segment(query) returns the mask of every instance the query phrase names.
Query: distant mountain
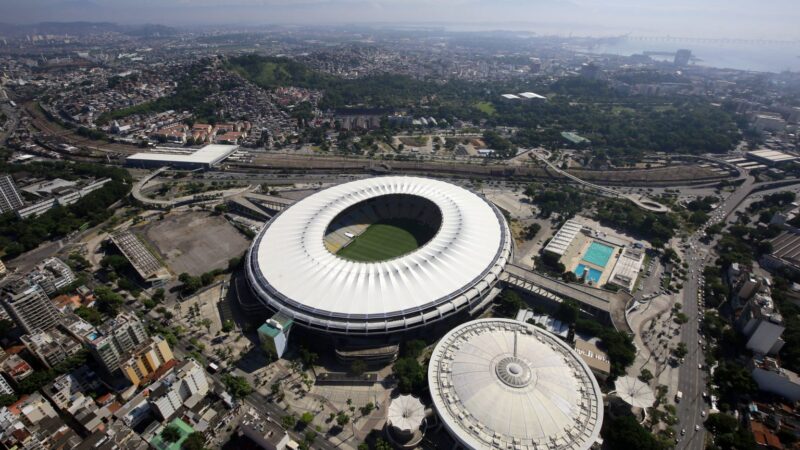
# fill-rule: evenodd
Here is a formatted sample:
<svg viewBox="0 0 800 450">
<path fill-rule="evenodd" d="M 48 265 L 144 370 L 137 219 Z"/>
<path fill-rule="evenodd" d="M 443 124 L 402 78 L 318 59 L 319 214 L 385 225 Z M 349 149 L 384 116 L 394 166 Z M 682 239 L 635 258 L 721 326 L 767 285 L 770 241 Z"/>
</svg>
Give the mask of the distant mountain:
<svg viewBox="0 0 800 450">
<path fill-rule="evenodd" d="M 0 35 L 11 37 L 38 34 L 68 35 L 77 36 L 102 33 L 117 33 L 140 37 L 163 36 L 171 36 L 177 34 L 177 29 L 166 26 L 156 24 L 134 25 L 124 25 L 108 22 L 40 22 L 42 23 L 20 25 L 4 23 L 0 23 Z"/>
</svg>

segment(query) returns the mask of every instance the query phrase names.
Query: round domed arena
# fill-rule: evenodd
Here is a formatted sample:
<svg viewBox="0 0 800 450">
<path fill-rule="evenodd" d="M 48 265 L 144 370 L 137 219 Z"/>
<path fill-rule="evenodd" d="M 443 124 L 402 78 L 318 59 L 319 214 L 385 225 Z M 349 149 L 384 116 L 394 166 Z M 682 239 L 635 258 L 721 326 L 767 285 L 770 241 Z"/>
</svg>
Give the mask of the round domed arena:
<svg viewBox="0 0 800 450">
<path fill-rule="evenodd" d="M 512 319 L 477 319 L 458 326 L 442 337 L 433 350 L 428 369 L 428 383 L 435 410 L 450 434 L 465 448 L 478 449 L 512 448 L 517 449 L 586 450 L 597 441 L 603 421 L 603 403 L 600 388 L 589 368 L 579 355 L 557 336 L 535 326 Z"/>
<path fill-rule="evenodd" d="M 483 308 L 511 255 L 512 247 L 509 228 L 501 212 L 484 198 L 466 189 L 444 181 L 411 176 L 384 176 L 343 183 L 312 194 L 273 217 L 255 238 L 246 259 L 246 277 L 254 296 L 272 312 L 282 313 L 304 328 L 343 336 L 384 337 L 401 332 L 425 328 L 461 313 L 478 311 Z"/>
</svg>

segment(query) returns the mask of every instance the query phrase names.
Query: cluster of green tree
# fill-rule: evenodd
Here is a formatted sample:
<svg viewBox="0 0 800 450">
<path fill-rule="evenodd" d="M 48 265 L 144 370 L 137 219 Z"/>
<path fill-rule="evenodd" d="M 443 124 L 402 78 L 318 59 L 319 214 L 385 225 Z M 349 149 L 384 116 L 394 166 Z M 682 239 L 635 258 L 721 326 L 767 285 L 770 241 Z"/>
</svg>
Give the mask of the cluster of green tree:
<svg viewBox="0 0 800 450">
<path fill-rule="evenodd" d="M 604 440 L 604 447 L 611 449 L 663 450 L 674 448 L 671 444 L 658 439 L 655 435 L 641 425 L 635 417 L 629 415 L 625 415 L 606 421 L 603 425 L 602 432 L 602 436 Z"/>
<path fill-rule="evenodd" d="M 145 115 L 171 110 L 185 111 L 192 111 L 195 119 L 208 123 L 217 123 L 216 106 L 207 101 L 207 97 L 213 93 L 212 88 L 204 84 L 198 84 L 197 81 L 206 64 L 202 61 L 189 69 L 187 74 L 179 80 L 175 92 L 170 95 L 129 107 L 101 114 L 96 123 L 103 124 L 136 114 Z M 218 88 L 223 91 L 231 86 L 222 85 Z"/>
<path fill-rule="evenodd" d="M 737 363 L 732 359 L 722 359 L 714 372 L 713 378 L 718 390 L 720 402 L 720 410 L 732 410 L 732 407 L 749 398 L 759 390 L 748 369 Z M 740 351 L 745 346 L 741 345 Z"/>
<path fill-rule="evenodd" d="M 51 163 L 52 164 L 10 165 L 0 164 L 0 172 L 5 172 L 4 168 L 9 168 L 12 173 L 30 168 L 33 173 L 43 172 L 44 177 L 50 179 L 61 176 L 59 174 L 69 174 L 71 179 L 83 176 L 110 177 L 112 180 L 99 189 L 90 193 L 73 204 L 65 207 L 56 207 L 38 216 L 20 220 L 12 212 L 0 216 L 0 245 L 6 258 L 12 258 L 26 251 L 34 249 L 47 240 L 62 238 L 86 224 L 93 226 L 103 222 L 113 215 L 113 211 L 108 210 L 109 206 L 126 197 L 130 190 L 130 175 L 124 169 L 91 164 L 79 164 Z M 52 172 L 46 172 L 47 166 L 52 166 Z"/>
<path fill-rule="evenodd" d="M 751 203 L 747 209 L 748 214 L 752 215 L 759 214 L 759 222 L 765 223 L 769 223 L 774 213 L 783 209 L 791 203 L 795 201 L 796 197 L 795 192 L 784 191 L 764 196 L 761 200 Z M 800 220 L 794 220 L 794 224 L 800 224 Z"/>
<path fill-rule="evenodd" d="M 107 140 L 108 136 L 102 131 L 81 126 L 76 131 L 77 134 L 81 136 L 86 137 L 93 140 Z"/>
<path fill-rule="evenodd" d="M 28 395 L 34 392 L 53 381 L 58 376 L 68 373 L 85 364 L 88 358 L 88 351 L 82 350 L 49 369 L 37 370 L 20 382 L 17 391 L 20 394 Z"/>
<path fill-rule="evenodd" d="M 708 196 L 699 198 L 687 203 L 686 208 L 690 211 L 700 211 L 706 213 L 710 212 L 715 204 L 719 201 L 716 197 L 712 196 Z"/>
<path fill-rule="evenodd" d="M 573 186 L 565 185 L 557 185 L 552 187 L 535 183 L 531 183 L 524 189 L 524 194 L 539 210 L 540 217 L 549 218 L 554 212 L 565 218 L 569 218 L 580 212 L 586 205 L 589 199 L 583 192 Z"/>
<path fill-rule="evenodd" d="M 723 282 L 721 268 L 718 266 L 709 265 L 703 269 L 703 273 L 706 285 L 704 291 L 704 301 L 708 307 L 715 308 L 725 302 L 729 296 L 730 292 L 727 283 Z"/>
<path fill-rule="evenodd" d="M 772 245 L 768 240 L 775 237 L 780 233 L 780 229 L 776 226 L 760 227 L 751 227 L 740 224 L 730 226 L 725 233 L 723 233 L 716 246 L 717 253 L 719 257 L 717 263 L 723 268 L 727 268 L 733 263 L 739 263 L 749 265 L 753 260 L 762 255 L 772 251 Z"/>
<path fill-rule="evenodd" d="M 485 131 L 482 137 L 488 148 L 489 148 L 495 151 L 494 157 L 506 159 L 515 155 L 517 148 L 510 141 L 494 131 Z"/>
<path fill-rule="evenodd" d="M 381 74 L 348 80 L 318 73 L 297 62 L 282 58 L 247 55 L 229 59 L 225 66 L 265 88 L 290 85 L 324 90 L 325 94 L 319 106 L 326 110 L 356 106 L 374 108 L 407 108 L 411 114 L 476 121 L 485 120 L 488 126 L 499 125 L 518 127 L 522 131 L 513 138 L 513 144 L 529 147 L 542 145 L 553 149 L 564 145 L 559 132 L 577 130 L 591 140 L 595 147 L 606 147 L 612 155 L 639 154 L 646 151 L 685 152 L 694 153 L 729 151 L 739 139 L 738 129 L 731 113 L 700 99 L 631 97 L 617 93 L 608 82 L 590 80 L 580 77 L 564 78 L 550 85 L 524 85 L 517 82 L 489 83 L 449 80 L 445 82 L 422 80 L 402 75 Z M 499 94 L 503 92 L 517 92 L 532 88 L 548 94 L 548 101 L 513 102 L 502 99 Z"/>
<path fill-rule="evenodd" d="M 525 239 L 530 240 L 534 239 L 541 229 L 541 225 L 538 223 L 532 223 L 532 224 L 526 227 L 525 229 L 525 233 L 524 235 Z"/>
<path fill-rule="evenodd" d="M 506 287 L 499 296 L 498 303 L 498 312 L 506 317 L 515 318 L 519 310 L 525 306 L 524 302 L 516 292 Z"/>
<path fill-rule="evenodd" d="M 549 252 L 543 252 L 535 261 L 537 270 L 553 276 L 560 277 L 567 273 L 566 268 L 563 263 L 560 262 L 560 256 Z M 576 281 L 576 277 L 571 279 L 566 281 Z"/>
<path fill-rule="evenodd" d="M 426 346 L 425 341 L 416 340 L 403 344 L 401 357 L 396 360 L 392 368 L 393 374 L 398 383 L 398 388 L 401 393 L 419 395 L 424 391 L 427 385 L 427 369 L 425 365 L 419 363 L 419 359 Z"/>
<path fill-rule="evenodd" d="M 664 214 L 659 214 L 644 210 L 629 201 L 613 199 L 605 199 L 598 202 L 595 218 L 604 224 L 636 235 L 648 240 L 656 247 L 661 247 L 672 238 L 679 225 L 674 215 L 670 213 Z"/>
<path fill-rule="evenodd" d="M 235 376 L 230 374 L 224 374 L 221 380 L 228 390 L 229 392 L 234 398 L 239 399 L 245 398 L 253 392 L 253 388 L 244 377 Z"/>
<path fill-rule="evenodd" d="M 740 422 L 736 417 L 723 413 L 718 413 L 709 415 L 705 423 L 706 428 L 713 433 L 713 444 L 707 445 L 705 449 L 712 450 L 755 450 L 759 448 L 756 444 L 753 434 L 744 426 Z"/>
<path fill-rule="evenodd" d="M 551 96 L 547 102 L 494 102 L 495 112 L 489 119 L 490 124 L 514 126 L 524 130 L 512 140 L 517 144 L 524 147 L 542 146 L 553 149 L 561 147 L 565 144 L 560 132 L 575 130 L 591 141 L 593 147 L 606 149 L 612 157 L 639 156 L 644 152 L 657 151 L 672 153 L 698 153 L 709 152 L 720 153 L 731 150 L 739 139 L 739 132 L 735 122 L 730 114 L 701 100 L 673 99 L 668 106 L 650 104 L 648 100 L 637 98 L 618 99 L 614 102 L 605 102 L 604 90 L 593 89 L 594 81 L 564 81 L 564 83 L 591 83 L 581 101 L 577 101 L 570 95 Z"/>
<path fill-rule="evenodd" d="M 203 287 L 211 285 L 216 277 L 226 272 L 224 269 L 216 269 L 211 271 L 206 272 L 199 276 L 192 276 L 185 272 L 180 274 L 178 279 L 182 283 L 181 292 L 184 295 L 190 295 L 196 292 Z"/>
<path fill-rule="evenodd" d="M 790 281 L 783 277 L 775 276 L 773 280 L 772 298 L 776 303 L 784 321 L 785 330 L 782 335 L 785 344 L 781 349 L 780 354 L 782 366 L 788 369 L 796 372 L 800 372 L 800 307 L 789 299 L 788 294 Z M 795 278 L 795 282 L 800 281 Z"/>
</svg>

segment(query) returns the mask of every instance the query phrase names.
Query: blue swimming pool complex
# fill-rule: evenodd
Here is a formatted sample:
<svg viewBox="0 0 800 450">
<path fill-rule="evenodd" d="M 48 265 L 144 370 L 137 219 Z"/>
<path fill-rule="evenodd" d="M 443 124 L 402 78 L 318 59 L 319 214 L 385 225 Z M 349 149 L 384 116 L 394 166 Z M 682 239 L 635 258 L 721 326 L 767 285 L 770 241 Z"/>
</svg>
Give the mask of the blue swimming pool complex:
<svg viewBox="0 0 800 450">
<path fill-rule="evenodd" d="M 584 279 L 584 274 L 586 281 L 591 281 L 594 285 L 598 284 L 600 279 L 602 275 L 602 271 L 589 267 L 588 267 L 583 264 L 578 264 L 574 271 L 579 279 Z"/>
<path fill-rule="evenodd" d="M 587 262 L 596 266 L 604 268 L 614 251 L 614 248 L 610 246 L 601 244 L 597 242 L 592 242 L 584 254 L 583 261 Z"/>
</svg>

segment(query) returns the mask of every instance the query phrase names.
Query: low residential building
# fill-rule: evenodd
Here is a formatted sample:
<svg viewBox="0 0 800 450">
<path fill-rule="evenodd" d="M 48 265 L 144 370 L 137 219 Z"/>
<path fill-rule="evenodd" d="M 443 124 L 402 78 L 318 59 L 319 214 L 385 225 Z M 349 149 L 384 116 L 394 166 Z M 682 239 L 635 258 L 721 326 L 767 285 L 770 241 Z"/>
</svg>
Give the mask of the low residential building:
<svg viewBox="0 0 800 450">
<path fill-rule="evenodd" d="M 773 355 L 778 353 L 784 344 L 781 336 L 785 328 L 782 316 L 777 310 L 768 290 L 762 290 L 747 301 L 737 321 L 743 334 L 748 338 L 746 348 L 759 355 Z"/>
<path fill-rule="evenodd" d="M 606 380 L 610 374 L 611 368 L 610 360 L 607 353 L 598 347 L 598 338 L 583 337 L 576 334 L 575 339 L 574 348 L 583 361 L 588 365 L 594 374 L 600 380 Z"/>
<path fill-rule="evenodd" d="M 264 450 L 281 450 L 285 449 L 290 440 L 288 433 L 280 425 L 269 418 L 262 415 L 252 408 L 248 409 L 239 425 L 239 434 L 247 437 Z"/>
<path fill-rule="evenodd" d="M 4 425 L 0 430 L 0 445 L 5 448 L 34 449 L 61 449 L 72 448 L 80 444 L 81 438 L 58 415 L 47 400 L 38 392 L 25 397 L 7 409 L 12 414 L 3 414 Z"/>
<path fill-rule="evenodd" d="M 752 377 L 757 384 L 760 390 L 778 395 L 794 402 L 800 400 L 800 376 L 794 372 L 787 369 L 782 368 L 776 359 L 768 357 L 764 357 L 754 356 L 750 362 L 749 367 Z"/>
<path fill-rule="evenodd" d="M 34 371 L 30 364 L 17 354 L 12 354 L 5 358 L 0 365 L 0 370 L 8 376 L 13 382 L 17 384 L 29 376 L 33 374 Z"/>
<path fill-rule="evenodd" d="M 83 346 L 80 343 L 63 331 L 57 327 L 47 331 L 37 330 L 32 333 L 24 335 L 20 338 L 25 347 L 45 365 L 51 368 L 70 357 L 80 352 Z"/>
<path fill-rule="evenodd" d="M 14 390 L 2 374 L 0 374 L 0 395 L 14 395 L 15 391 Z"/>
<path fill-rule="evenodd" d="M 25 277 L 30 284 L 39 284 L 48 296 L 55 294 L 57 291 L 73 283 L 77 279 L 69 266 L 58 258 L 52 257 L 46 259 L 37 265 L 34 270 L 28 273 Z"/>
<path fill-rule="evenodd" d="M 83 366 L 78 369 L 70 373 L 61 375 L 52 382 L 43 388 L 44 394 L 61 410 L 66 411 L 81 406 L 86 402 L 91 399 L 85 395 L 99 388 L 101 384 L 98 376 L 86 366 Z"/>
</svg>

